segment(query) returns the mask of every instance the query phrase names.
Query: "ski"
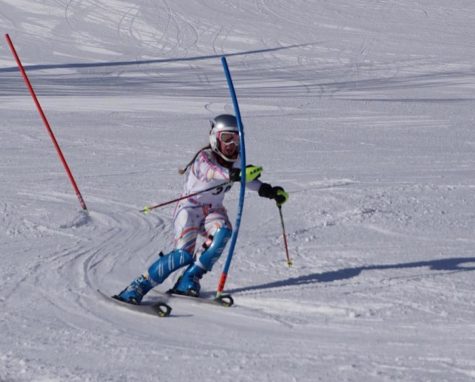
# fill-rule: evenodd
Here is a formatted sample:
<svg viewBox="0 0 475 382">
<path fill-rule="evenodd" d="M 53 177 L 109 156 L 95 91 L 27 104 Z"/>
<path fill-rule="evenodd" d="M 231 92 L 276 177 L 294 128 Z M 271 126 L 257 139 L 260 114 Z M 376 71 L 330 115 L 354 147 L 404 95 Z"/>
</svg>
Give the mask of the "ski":
<svg viewBox="0 0 475 382">
<path fill-rule="evenodd" d="M 203 303 L 225 307 L 230 307 L 234 305 L 234 301 L 233 297 L 229 294 L 222 294 L 216 297 L 204 297 L 194 296 L 176 293 L 171 290 L 167 292 L 166 291 L 166 295 L 172 298 L 182 299 L 191 301 L 199 303 Z"/>
<path fill-rule="evenodd" d="M 138 312 L 142 313 L 156 316 L 161 317 L 166 317 L 170 316 L 172 310 L 171 306 L 166 303 L 164 298 L 157 300 L 150 300 L 144 301 L 140 304 L 129 303 L 119 299 L 117 295 L 109 296 L 101 291 L 97 290 L 102 297 L 108 301 L 113 302 L 127 309 Z"/>
</svg>

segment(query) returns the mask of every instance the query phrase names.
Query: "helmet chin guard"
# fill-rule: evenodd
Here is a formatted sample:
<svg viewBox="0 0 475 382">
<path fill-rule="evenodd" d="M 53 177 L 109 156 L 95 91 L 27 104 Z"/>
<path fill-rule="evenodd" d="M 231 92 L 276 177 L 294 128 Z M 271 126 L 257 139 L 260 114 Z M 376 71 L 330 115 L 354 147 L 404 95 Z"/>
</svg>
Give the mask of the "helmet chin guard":
<svg viewBox="0 0 475 382">
<path fill-rule="evenodd" d="M 230 134 L 221 134 L 225 132 L 233 133 L 239 136 L 239 131 L 236 116 L 228 114 L 217 115 L 213 120 L 210 120 L 211 128 L 209 135 L 210 146 L 213 152 L 214 152 L 223 159 L 228 162 L 235 162 L 239 155 L 239 141 L 235 139 L 230 139 Z"/>
</svg>

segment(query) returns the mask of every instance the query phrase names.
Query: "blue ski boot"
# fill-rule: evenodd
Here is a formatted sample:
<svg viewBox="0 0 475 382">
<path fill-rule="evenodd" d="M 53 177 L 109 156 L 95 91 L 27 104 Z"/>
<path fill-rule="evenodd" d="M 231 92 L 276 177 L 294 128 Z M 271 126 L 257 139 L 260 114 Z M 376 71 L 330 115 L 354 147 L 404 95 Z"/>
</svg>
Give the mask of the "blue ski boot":
<svg viewBox="0 0 475 382">
<path fill-rule="evenodd" d="M 131 284 L 115 297 L 122 301 L 135 304 L 140 304 L 144 295 L 150 291 L 151 289 L 160 284 L 174 271 L 189 264 L 194 260 L 191 254 L 184 250 L 175 250 L 166 255 L 160 253 L 159 257 L 148 269 L 144 274 L 133 280 Z"/>
<path fill-rule="evenodd" d="M 143 297 L 147 292 L 151 290 L 154 286 L 150 280 L 146 275 L 142 275 L 137 278 L 131 282 L 131 284 L 116 296 L 114 297 L 122 301 L 129 303 L 136 304 L 136 305 L 140 304 Z"/>
<path fill-rule="evenodd" d="M 216 231 L 211 244 L 201 255 L 199 259 L 188 267 L 183 274 L 178 280 L 174 287 L 170 292 L 171 293 L 187 295 L 198 297 L 200 290 L 200 281 L 204 274 L 212 269 L 213 266 L 221 255 L 232 232 L 228 227 L 223 227 Z"/>
<path fill-rule="evenodd" d="M 195 297 L 199 297 L 200 287 L 201 289 L 199 281 L 200 281 L 202 277 L 207 271 L 201 267 L 198 261 L 188 267 L 183 274 L 178 280 L 174 287 L 170 292 L 171 293 L 186 295 Z"/>
</svg>

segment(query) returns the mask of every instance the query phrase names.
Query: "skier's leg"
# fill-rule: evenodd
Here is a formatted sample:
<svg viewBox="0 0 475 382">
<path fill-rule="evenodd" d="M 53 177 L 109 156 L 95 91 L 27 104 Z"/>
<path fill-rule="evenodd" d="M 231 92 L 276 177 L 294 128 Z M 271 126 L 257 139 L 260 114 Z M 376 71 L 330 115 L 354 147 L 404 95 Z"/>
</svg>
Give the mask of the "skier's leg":
<svg viewBox="0 0 475 382">
<path fill-rule="evenodd" d="M 177 212 L 175 219 L 175 229 L 176 235 L 175 242 L 178 247 L 166 255 L 161 254 L 159 258 L 141 275 L 132 281 L 132 283 L 119 294 L 118 298 L 124 301 L 139 304 L 145 294 L 149 292 L 154 287 L 162 283 L 171 273 L 184 266 L 191 264 L 193 260 L 192 252 L 194 248 L 199 228 L 196 224 L 196 220 L 200 217 L 183 208 L 182 210 Z"/>
<path fill-rule="evenodd" d="M 184 250 L 191 254 L 194 253 L 197 237 L 201 229 L 202 223 L 204 219 L 204 215 L 201 208 L 191 207 L 182 207 L 177 210 L 175 214 L 174 223 L 175 239 L 174 237 L 175 248 Z"/>
<path fill-rule="evenodd" d="M 176 293 L 199 296 L 200 287 L 199 281 L 206 272 L 210 271 L 223 252 L 228 240 L 231 236 L 232 232 L 231 226 L 225 210 L 223 209 L 209 214 L 205 220 L 205 228 L 207 232 L 208 241 L 207 239 L 203 246 L 204 250 L 196 261 L 190 265 L 178 281 L 173 290 Z"/>
<path fill-rule="evenodd" d="M 193 258 L 191 254 L 184 250 L 178 249 L 180 250 L 174 250 L 166 255 L 161 254 L 159 258 L 152 264 L 145 273 L 133 280 L 131 284 L 118 294 L 118 298 L 124 301 L 139 304 L 146 293 L 148 293 L 151 289 L 160 284 L 174 271 L 193 262 Z"/>
</svg>

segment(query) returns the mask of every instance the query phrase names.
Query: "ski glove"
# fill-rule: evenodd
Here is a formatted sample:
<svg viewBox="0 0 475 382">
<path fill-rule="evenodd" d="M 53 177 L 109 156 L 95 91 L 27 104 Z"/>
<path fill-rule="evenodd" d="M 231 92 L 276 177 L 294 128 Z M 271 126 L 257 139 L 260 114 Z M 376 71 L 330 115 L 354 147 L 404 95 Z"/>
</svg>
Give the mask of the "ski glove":
<svg viewBox="0 0 475 382">
<path fill-rule="evenodd" d="M 247 165 L 246 168 L 246 182 L 250 182 L 259 178 L 264 168 L 256 166 L 252 165 Z M 241 173 L 240 169 L 235 168 L 231 168 L 229 172 L 230 176 L 230 181 L 235 182 L 239 182 L 241 179 Z"/>
<path fill-rule="evenodd" d="M 258 193 L 260 197 L 265 197 L 270 199 L 274 199 L 276 202 L 277 206 L 281 206 L 288 200 L 289 196 L 289 195 L 282 187 L 278 186 L 273 187 L 269 184 L 265 183 L 263 183 L 259 189 Z"/>
</svg>

